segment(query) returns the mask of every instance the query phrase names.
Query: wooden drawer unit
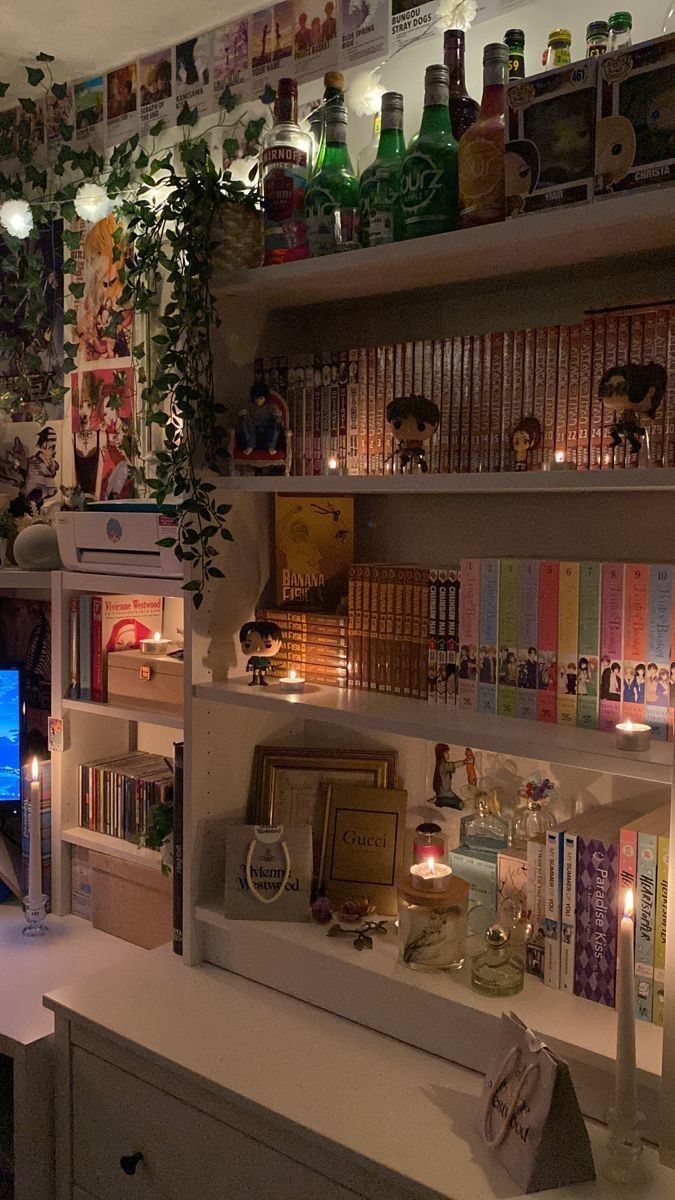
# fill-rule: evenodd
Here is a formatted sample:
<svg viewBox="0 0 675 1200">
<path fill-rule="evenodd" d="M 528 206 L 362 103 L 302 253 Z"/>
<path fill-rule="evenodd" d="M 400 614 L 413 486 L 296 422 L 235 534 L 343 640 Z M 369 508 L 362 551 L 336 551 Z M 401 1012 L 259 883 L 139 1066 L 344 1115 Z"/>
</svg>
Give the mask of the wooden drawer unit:
<svg viewBox="0 0 675 1200">
<path fill-rule="evenodd" d="M 201 1200 L 311 1200 L 354 1200 L 354 1194 L 277 1151 L 79 1047 L 72 1046 L 72 1160 L 73 1198 L 80 1196 L 79 1189 L 96 1200 L 122 1200 L 126 1195 L 151 1200 L 185 1200 L 193 1195 Z M 136 1164 L 128 1160 L 139 1152 L 143 1156 Z M 125 1159 L 131 1174 L 126 1174 L 120 1159 Z"/>
</svg>

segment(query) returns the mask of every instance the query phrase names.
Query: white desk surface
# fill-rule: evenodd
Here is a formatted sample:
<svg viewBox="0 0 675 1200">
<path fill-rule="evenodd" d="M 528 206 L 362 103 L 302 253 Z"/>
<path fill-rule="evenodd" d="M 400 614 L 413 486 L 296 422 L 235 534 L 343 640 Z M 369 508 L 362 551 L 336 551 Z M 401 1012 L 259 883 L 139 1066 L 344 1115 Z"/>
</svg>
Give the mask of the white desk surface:
<svg viewBox="0 0 675 1200">
<path fill-rule="evenodd" d="M 483 1148 L 474 1130 L 481 1076 L 215 967 L 186 968 L 167 948 L 160 948 L 138 963 L 103 972 L 49 994 L 44 1003 L 99 1033 L 106 1034 L 179 1074 L 185 1074 L 248 1108 L 275 1114 L 301 1128 L 314 1141 L 338 1151 L 344 1146 L 381 1175 L 422 1185 L 433 1200 L 521 1200 L 517 1187 Z M 654 1150 L 645 1153 L 654 1181 L 640 1192 L 640 1200 L 670 1200 L 675 1197 L 675 1173 L 659 1166 Z M 630 1195 L 602 1181 L 546 1194 L 578 1200 L 629 1200 Z M 590 1130 L 596 1151 L 605 1146 L 606 1130 L 598 1126 Z"/>
<path fill-rule="evenodd" d="M 81 980 L 88 975 L 108 967 L 120 972 L 127 965 L 141 962 L 148 952 L 96 930 L 82 918 L 47 916 L 48 934 L 36 940 L 22 936 L 24 923 L 22 909 L 17 903 L 0 903 L 0 1051 L 14 1057 L 22 1053 L 24 1048 L 53 1032 L 54 1022 L 52 1014 L 43 1007 L 42 998 L 46 991 Z"/>
</svg>

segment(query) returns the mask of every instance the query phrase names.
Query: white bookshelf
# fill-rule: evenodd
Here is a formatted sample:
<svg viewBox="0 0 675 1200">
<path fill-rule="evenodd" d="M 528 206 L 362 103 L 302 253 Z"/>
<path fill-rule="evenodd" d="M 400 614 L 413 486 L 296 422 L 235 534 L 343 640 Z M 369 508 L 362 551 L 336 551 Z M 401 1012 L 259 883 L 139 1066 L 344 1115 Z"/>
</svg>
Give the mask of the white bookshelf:
<svg viewBox="0 0 675 1200">
<path fill-rule="evenodd" d="M 145 724 L 182 732 L 183 724 L 183 715 L 179 713 L 163 712 L 155 710 L 105 702 L 95 702 L 65 698 L 62 702 L 63 711 L 73 713 L 87 713 L 98 716 L 103 719 L 117 718 L 137 724 Z"/>
<path fill-rule="evenodd" d="M 137 846 L 120 838 L 76 826 L 62 831 L 62 841 L 70 845 L 77 846 L 102 853 L 114 858 L 143 865 L 157 870 L 161 870 L 161 856 L 159 852 L 145 847 Z"/>
<path fill-rule="evenodd" d="M 547 495 L 561 493 L 571 494 L 657 492 L 675 492 L 675 468 L 644 468 L 635 470 L 505 472 L 501 473 L 388 475 L 368 477 L 353 476 L 283 477 L 230 476 L 226 478 L 214 477 L 220 486 L 233 493 L 279 495 L 293 494 L 314 495 L 456 496 L 502 494 L 527 495 L 538 494 Z"/>
<path fill-rule="evenodd" d="M 32 592 L 37 591 L 49 593 L 51 586 L 51 579 L 53 572 L 45 571 L 30 571 L 17 567 L 5 567 L 0 570 L 0 591 Z"/>
</svg>

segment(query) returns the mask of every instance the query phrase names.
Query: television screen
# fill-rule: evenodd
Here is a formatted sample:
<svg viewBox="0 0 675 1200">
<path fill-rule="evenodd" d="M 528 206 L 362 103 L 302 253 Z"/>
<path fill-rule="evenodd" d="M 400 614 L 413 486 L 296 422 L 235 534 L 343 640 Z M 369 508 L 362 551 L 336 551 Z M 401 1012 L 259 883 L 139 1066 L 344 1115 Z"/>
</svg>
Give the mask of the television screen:
<svg viewBox="0 0 675 1200">
<path fill-rule="evenodd" d="M 21 793 L 21 721 L 22 723 L 20 673 L 18 668 L 10 667 L 0 667 L 0 803 L 19 804 Z"/>
</svg>

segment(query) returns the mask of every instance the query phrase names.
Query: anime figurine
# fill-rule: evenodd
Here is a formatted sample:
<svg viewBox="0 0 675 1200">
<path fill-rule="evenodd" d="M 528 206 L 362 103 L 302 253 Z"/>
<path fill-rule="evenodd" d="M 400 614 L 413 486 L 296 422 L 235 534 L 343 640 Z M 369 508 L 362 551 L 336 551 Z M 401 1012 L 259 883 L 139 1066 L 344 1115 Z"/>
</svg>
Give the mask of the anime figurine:
<svg viewBox="0 0 675 1200">
<path fill-rule="evenodd" d="M 619 414 L 609 429 L 612 447 L 619 447 L 624 439 L 632 451 L 638 454 L 645 440 L 649 451 L 648 426 L 656 416 L 666 391 L 667 373 L 663 365 L 650 363 L 617 365 L 604 372 L 599 385 L 599 395 L 603 404 Z"/>
<path fill-rule="evenodd" d="M 275 622 L 267 621 L 252 621 L 244 624 L 240 629 L 239 638 L 242 650 L 250 656 L 248 660 L 246 670 L 253 673 L 249 686 L 257 684 L 261 686 L 268 686 L 266 675 L 270 667 L 270 661 L 280 650 L 283 637 L 281 628 Z"/>
<path fill-rule="evenodd" d="M 525 209 L 527 198 L 537 186 L 540 168 L 538 150 L 534 142 L 526 139 L 509 142 L 506 147 L 505 166 L 506 217 L 514 217 L 520 215 Z"/>
<path fill-rule="evenodd" d="M 467 780 L 471 786 L 475 786 L 476 781 L 475 756 L 472 750 L 467 747 L 465 751 L 465 758 L 453 761 L 450 757 L 450 747 L 446 744 L 440 743 L 435 746 L 435 767 L 433 781 L 434 797 L 429 801 L 437 807 L 463 810 L 465 801 L 455 793 L 453 786 L 453 780 L 457 767 L 465 766 L 467 770 Z"/>
<path fill-rule="evenodd" d="M 251 388 L 249 404 L 238 415 L 236 425 L 236 435 L 237 443 L 244 455 L 249 455 L 256 451 L 274 452 L 284 431 L 277 407 L 270 401 L 270 389 L 265 383 L 255 382 Z"/>
<path fill-rule="evenodd" d="M 512 432 L 510 441 L 511 447 L 515 454 L 515 471 L 525 471 L 529 470 L 528 455 L 541 443 L 541 427 L 537 418 L 530 416 L 522 418 Z"/>
<path fill-rule="evenodd" d="M 385 465 L 393 472 L 409 473 L 428 472 L 425 443 L 430 443 L 440 424 L 440 414 L 436 403 L 421 395 L 412 395 L 393 399 L 386 408 L 386 418 L 390 431 L 397 443 L 396 452 L 389 456 Z"/>
<path fill-rule="evenodd" d="M 632 124 L 626 116 L 615 115 L 602 118 L 597 124 L 596 133 L 596 155 L 595 170 L 597 179 L 602 190 L 612 191 L 616 183 L 623 179 L 634 163 L 636 152 L 636 135 Z"/>
</svg>

